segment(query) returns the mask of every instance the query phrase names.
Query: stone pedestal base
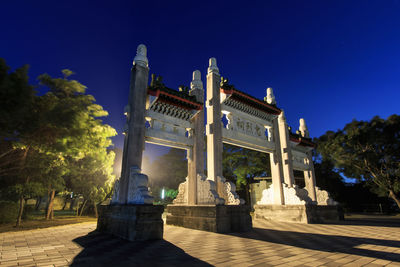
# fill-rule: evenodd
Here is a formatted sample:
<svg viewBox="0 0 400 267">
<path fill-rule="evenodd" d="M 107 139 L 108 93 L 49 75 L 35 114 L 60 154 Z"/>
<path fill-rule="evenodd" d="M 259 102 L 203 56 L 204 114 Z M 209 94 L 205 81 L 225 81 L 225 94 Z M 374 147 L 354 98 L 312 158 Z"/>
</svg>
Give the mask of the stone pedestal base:
<svg viewBox="0 0 400 267">
<path fill-rule="evenodd" d="M 167 205 L 167 213 L 166 224 L 194 229 L 220 233 L 239 232 L 248 231 L 252 229 L 252 222 L 250 214 L 250 206 L 244 205 L 193 205 L 191 206 L 187 205 Z"/>
<path fill-rule="evenodd" d="M 163 224 L 162 215 L 164 207 L 160 205 L 139 205 L 131 204 L 125 205 L 113 204 L 111 205 L 101 205 L 99 209 L 99 214 L 97 227 L 97 231 L 102 232 L 109 233 L 118 237 L 132 241 L 137 240 L 142 240 L 163 239 Z"/>
<path fill-rule="evenodd" d="M 305 223 L 313 223 L 336 222 L 343 218 L 341 212 L 337 206 L 299 205 L 254 205 L 254 218 L 257 219 L 272 221 L 288 222 Z"/>
</svg>

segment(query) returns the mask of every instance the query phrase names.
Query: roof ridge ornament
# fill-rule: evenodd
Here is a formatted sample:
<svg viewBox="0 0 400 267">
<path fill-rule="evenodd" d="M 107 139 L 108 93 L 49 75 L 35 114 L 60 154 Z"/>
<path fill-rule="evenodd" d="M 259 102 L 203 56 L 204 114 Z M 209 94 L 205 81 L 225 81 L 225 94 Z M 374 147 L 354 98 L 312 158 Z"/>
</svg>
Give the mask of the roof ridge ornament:
<svg viewBox="0 0 400 267">
<path fill-rule="evenodd" d="M 273 93 L 273 89 L 269 87 L 266 90 L 266 97 L 264 97 L 264 101 L 268 103 L 269 104 L 276 105 L 276 101 L 275 97 Z"/>
<path fill-rule="evenodd" d="M 209 64 L 208 73 L 214 73 L 219 75 L 219 68 L 217 67 L 217 63 L 216 58 L 213 57 L 209 59 Z"/>
<path fill-rule="evenodd" d="M 133 65 L 137 65 L 136 64 L 144 67 L 148 67 L 147 49 L 145 45 L 144 44 L 140 44 L 139 46 L 138 44 L 136 55 L 133 61 Z"/>
<path fill-rule="evenodd" d="M 191 91 L 192 90 L 197 89 L 199 89 L 203 90 L 203 84 L 201 78 L 201 72 L 199 70 L 195 70 L 193 73 L 193 78 L 190 84 Z"/>
<path fill-rule="evenodd" d="M 304 118 L 300 118 L 299 122 L 300 122 L 299 130 L 301 134 L 302 138 L 303 137 L 309 138 L 310 136 L 309 137 L 309 132 Z"/>
</svg>

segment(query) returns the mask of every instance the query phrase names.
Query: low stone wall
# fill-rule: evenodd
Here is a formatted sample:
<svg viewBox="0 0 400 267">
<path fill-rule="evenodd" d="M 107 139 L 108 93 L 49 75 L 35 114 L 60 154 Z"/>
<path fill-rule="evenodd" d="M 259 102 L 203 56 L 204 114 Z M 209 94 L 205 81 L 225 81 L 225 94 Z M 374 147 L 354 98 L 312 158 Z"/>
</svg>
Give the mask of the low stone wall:
<svg viewBox="0 0 400 267">
<path fill-rule="evenodd" d="M 342 219 L 341 211 L 339 210 L 338 206 L 307 205 L 255 205 L 254 208 L 255 210 L 254 214 L 254 218 L 257 219 L 272 221 L 288 222 L 307 223 L 313 223 L 336 222 Z"/>
<path fill-rule="evenodd" d="M 113 204 L 111 205 L 100 205 L 97 227 L 97 231 L 102 232 L 109 233 L 118 237 L 132 241 L 137 240 L 142 240 L 163 239 L 163 225 L 162 214 L 164 210 L 164 207 L 160 205 L 123 205 Z"/>
<path fill-rule="evenodd" d="M 246 205 L 195 205 L 191 206 L 187 205 L 167 205 L 167 213 L 166 224 L 194 229 L 220 233 L 239 232 L 248 231 L 252 229 L 252 222 L 250 214 L 250 206 Z"/>
</svg>

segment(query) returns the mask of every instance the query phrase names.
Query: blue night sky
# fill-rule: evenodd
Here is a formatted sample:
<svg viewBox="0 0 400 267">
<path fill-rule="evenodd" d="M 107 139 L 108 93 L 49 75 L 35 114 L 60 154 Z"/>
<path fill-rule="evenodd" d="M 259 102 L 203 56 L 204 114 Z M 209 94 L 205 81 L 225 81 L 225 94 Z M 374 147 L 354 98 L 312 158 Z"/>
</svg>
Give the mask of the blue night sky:
<svg viewBox="0 0 400 267">
<path fill-rule="evenodd" d="M 265 96 L 265 88 L 273 87 L 279 108 L 284 109 L 289 123 L 294 129 L 298 129 L 298 118 L 305 117 L 312 137 L 317 137 L 329 130 L 337 130 L 353 119 L 366 120 L 378 115 L 385 118 L 400 111 L 400 1 L 319 1 L 238 1 L 237 5 L 230 1 L 21 1 L 2 1 L 0 8 L 1 12 L 0 54 L 13 69 L 29 63 L 32 83 L 37 83 L 36 77 L 40 74 L 46 72 L 53 76 L 60 76 L 60 70 L 67 68 L 77 73 L 73 77 L 88 87 L 87 93 L 94 95 L 97 100 L 110 114 L 104 121 L 116 128 L 119 134 L 114 140 L 115 145 L 121 148 L 123 140 L 121 132 L 124 124 L 123 108 L 127 103 L 131 64 L 138 44 L 144 43 L 148 49 L 150 72 L 163 76 L 164 82 L 168 87 L 176 88 L 181 84 L 189 85 L 193 69 L 201 70 L 204 84 L 209 57 L 216 57 L 221 74 L 239 89 L 261 99 Z M 146 153 L 160 153 L 161 149 L 148 146 Z"/>
</svg>

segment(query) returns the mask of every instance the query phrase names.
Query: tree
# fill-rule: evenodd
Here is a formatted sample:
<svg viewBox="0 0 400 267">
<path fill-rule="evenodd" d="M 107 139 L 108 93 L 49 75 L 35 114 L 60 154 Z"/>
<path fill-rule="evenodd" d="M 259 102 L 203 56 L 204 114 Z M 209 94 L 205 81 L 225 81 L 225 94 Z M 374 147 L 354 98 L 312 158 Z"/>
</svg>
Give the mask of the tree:
<svg viewBox="0 0 400 267">
<path fill-rule="evenodd" d="M 319 147 L 317 145 L 317 150 L 313 150 L 313 160 L 316 179 L 316 186 L 324 190 L 328 191 L 333 199 L 341 203 L 347 202 L 346 190 L 346 186 L 345 182 L 343 178 L 335 167 L 335 164 L 330 159 L 322 157 L 318 151 Z M 314 140 L 315 143 L 319 144 L 319 141 L 316 137 Z"/>
<path fill-rule="evenodd" d="M 265 176 L 270 173 L 270 165 L 269 154 L 242 148 L 231 145 L 224 144 L 223 155 L 223 173 L 224 177 L 231 181 L 235 183 L 237 187 L 239 192 L 244 190 L 246 203 L 250 203 L 249 188 L 249 184 L 255 176 Z"/>
<path fill-rule="evenodd" d="M 29 84 L 28 69 L 27 65 L 11 72 L 4 59 L 0 59 L 0 165 L 0 198 L 11 200 L 19 200 L 20 204 L 16 225 L 20 224 L 26 199 L 37 195 L 43 193 L 41 183 L 36 180 L 37 176 L 35 171 L 41 163 L 38 159 L 35 149 L 32 145 L 35 143 L 33 136 L 37 133 L 38 127 L 37 119 L 35 121 L 37 97 L 33 86 Z"/>
<path fill-rule="evenodd" d="M 68 70 L 63 70 L 64 78 L 53 78 L 46 74 L 39 76 L 40 83 L 49 88 L 49 92 L 45 96 L 52 99 L 55 104 L 55 115 L 51 117 L 57 120 L 66 120 L 57 127 L 68 126 L 61 129 L 65 130 L 65 135 L 61 135 L 52 146 L 47 148 L 47 151 L 55 152 L 61 155 L 63 163 L 65 161 L 66 172 L 62 175 L 67 181 L 69 187 L 69 191 L 73 191 L 77 195 L 82 195 L 84 198 L 83 206 L 80 214 L 82 214 L 86 203 L 90 201 L 93 203 L 95 211 L 97 211 L 97 202 L 106 195 L 106 191 L 110 190 L 110 184 L 114 178 L 112 174 L 112 167 L 115 155 L 112 151 L 106 149 L 112 145 L 111 137 L 116 136 L 116 131 L 108 125 L 103 124 L 99 118 L 109 115 L 100 105 L 94 103 L 96 99 L 91 95 L 85 94 L 86 87 L 75 80 L 68 79 L 72 72 Z M 50 183 L 56 180 L 50 180 L 49 187 L 49 191 L 51 195 L 49 205 L 51 211 L 54 194 L 57 189 L 57 183 Z M 46 217 L 49 218 L 49 210 Z"/>
<path fill-rule="evenodd" d="M 342 129 L 335 132 L 330 131 L 319 138 L 318 150 L 324 158 L 331 160 L 339 170 L 347 177 L 353 177 L 366 182 L 376 193 L 385 195 L 393 199 L 400 208 L 400 196 L 399 198 L 400 187 L 400 116 L 396 115 L 392 115 L 385 120 L 377 116 L 368 121 L 358 121 L 354 120 Z"/>
<path fill-rule="evenodd" d="M 74 177 L 71 173 L 82 176 L 92 177 L 94 181 L 85 183 L 91 188 L 85 192 L 89 199 L 96 199 L 102 195 L 102 191 L 109 190 L 108 181 L 113 177 L 110 170 L 114 157 L 113 153 L 107 151 L 107 147 L 112 145 L 110 138 L 116 134 L 115 130 L 109 126 L 103 124 L 99 117 L 107 116 L 107 112 L 99 105 L 95 104 L 95 100 L 93 96 L 85 94 L 86 87 L 74 80 L 67 79 L 73 73 L 68 70 L 62 70 L 64 78 L 53 78 L 46 74 L 39 76 L 40 84 L 46 87 L 47 91 L 44 95 L 37 96 L 33 86 L 29 85 L 26 66 L 9 73 L 9 68 L 1 58 L 0 61 L 0 112 L 6 115 L 0 117 L 0 198 L 18 199 L 20 203 L 19 215 L 17 219 L 17 227 L 20 223 L 25 201 L 33 197 L 42 196 L 44 191 L 48 191 L 49 199 L 46 215 L 46 219 L 50 219 L 52 215 L 54 198 L 56 191 L 64 191 L 66 184 L 65 177 Z"/>
</svg>

